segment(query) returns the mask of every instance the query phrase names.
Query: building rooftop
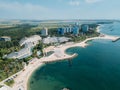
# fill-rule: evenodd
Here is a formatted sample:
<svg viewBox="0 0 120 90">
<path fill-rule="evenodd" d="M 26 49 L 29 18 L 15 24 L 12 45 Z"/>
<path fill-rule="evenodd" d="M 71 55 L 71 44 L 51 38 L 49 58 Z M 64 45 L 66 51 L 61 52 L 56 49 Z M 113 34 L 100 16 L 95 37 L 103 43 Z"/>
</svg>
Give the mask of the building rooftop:
<svg viewBox="0 0 120 90">
<path fill-rule="evenodd" d="M 12 38 L 8 36 L 7 36 L 3 36 L 0 38 Z"/>
<path fill-rule="evenodd" d="M 69 41 L 70 39 L 71 38 L 63 37 L 46 37 L 48 38 L 44 38 L 43 41 L 44 44 L 55 43 L 61 42 L 60 43 Z"/>
<path fill-rule="evenodd" d="M 23 45 L 25 45 L 25 47 L 17 52 L 13 52 L 7 55 L 7 58 L 15 58 L 13 59 L 17 58 L 20 59 L 25 58 L 32 55 L 32 53 L 31 49 L 37 44 L 40 39 L 41 41 L 41 37 L 37 35 L 34 35 L 28 38 L 26 38 L 26 37 L 21 40 L 20 43 L 21 47 Z"/>
<path fill-rule="evenodd" d="M 30 42 L 35 43 L 37 43 L 40 39 L 41 41 L 41 37 L 38 35 L 34 35 L 30 37 L 26 37 L 22 39 L 22 40 L 19 42 L 21 47 L 23 45 Z"/>
<path fill-rule="evenodd" d="M 21 59 L 29 56 L 33 54 L 32 53 L 31 48 L 26 48 L 28 47 L 24 48 L 17 52 L 13 52 L 9 54 L 8 54 L 7 58 L 14 58 L 15 59 L 16 58 Z"/>
<path fill-rule="evenodd" d="M 11 41 L 11 37 L 7 36 L 2 36 L 1 38 L 0 36 L 0 41 Z"/>
<path fill-rule="evenodd" d="M 0 90 L 13 90 L 11 88 L 4 86 L 0 88 Z"/>
</svg>

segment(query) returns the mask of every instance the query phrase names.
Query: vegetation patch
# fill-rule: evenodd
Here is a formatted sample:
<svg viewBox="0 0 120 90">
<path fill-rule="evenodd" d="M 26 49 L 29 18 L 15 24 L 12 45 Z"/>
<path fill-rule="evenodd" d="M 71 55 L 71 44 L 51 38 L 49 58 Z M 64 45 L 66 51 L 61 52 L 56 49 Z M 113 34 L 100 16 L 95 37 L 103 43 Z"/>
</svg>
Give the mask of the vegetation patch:
<svg viewBox="0 0 120 90">
<path fill-rule="evenodd" d="M 5 82 L 6 85 L 11 86 L 14 84 L 14 80 L 12 79 L 13 80 L 9 80 Z"/>
<path fill-rule="evenodd" d="M 2 85 L 0 85 L 0 88 L 4 86 Z"/>
</svg>

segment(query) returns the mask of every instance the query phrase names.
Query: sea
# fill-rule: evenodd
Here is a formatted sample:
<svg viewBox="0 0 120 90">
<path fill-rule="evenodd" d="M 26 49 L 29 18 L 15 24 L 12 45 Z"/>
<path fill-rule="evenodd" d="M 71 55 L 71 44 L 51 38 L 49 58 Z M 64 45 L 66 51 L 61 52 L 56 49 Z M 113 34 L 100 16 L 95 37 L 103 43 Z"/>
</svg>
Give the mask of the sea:
<svg viewBox="0 0 120 90">
<path fill-rule="evenodd" d="M 29 80 L 28 85 L 28 90 L 62 90 L 63 88 L 67 88 L 70 90 L 120 90 L 120 40 L 116 42 L 112 42 L 111 40 L 93 40 L 87 43 L 90 45 L 85 48 L 80 47 L 76 47 L 70 48 L 66 50 L 66 53 L 71 54 L 76 53 L 79 55 L 70 61 L 72 62 L 67 61 L 69 60 L 64 61 L 51 63 L 47 64 L 44 66 L 39 68 L 35 71 L 34 71 Z M 100 30 L 101 33 L 103 33 L 111 35 L 120 36 L 120 23 L 116 22 L 115 22 L 111 24 L 105 24 L 101 25 Z"/>
</svg>

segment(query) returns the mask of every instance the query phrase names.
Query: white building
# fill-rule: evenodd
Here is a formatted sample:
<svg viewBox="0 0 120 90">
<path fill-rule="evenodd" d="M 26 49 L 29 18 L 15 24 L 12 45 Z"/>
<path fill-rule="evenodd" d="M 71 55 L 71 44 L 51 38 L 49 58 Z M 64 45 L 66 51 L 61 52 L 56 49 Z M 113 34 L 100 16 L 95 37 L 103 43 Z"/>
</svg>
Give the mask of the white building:
<svg viewBox="0 0 120 90">
<path fill-rule="evenodd" d="M 1 38 L 0 36 L 0 41 L 11 41 L 11 38 L 7 36 L 2 36 Z"/>
<path fill-rule="evenodd" d="M 70 39 L 71 38 L 63 37 L 46 37 L 48 38 L 44 38 L 43 41 L 44 44 L 56 43 L 60 43 L 69 41 Z"/>
<path fill-rule="evenodd" d="M 10 90 L 12 89 L 8 89 L 8 88 L 4 86 L 0 88 L 0 90 Z"/>
<path fill-rule="evenodd" d="M 38 44 L 41 39 L 41 37 L 37 35 L 34 35 L 28 38 L 23 38 L 20 42 L 20 46 L 26 45 L 25 46 L 25 47 L 17 52 L 13 52 L 7 55 L 7 58 L 12 58 L 17 59 L 15 58 L 22 59 L 28 57 L 32 55 L 32 48 L 37 44 Z"/>
<path fill-rule="evenodd" d="M 43 43 L 46 44 L 58 42 L 57 38 L 55 37 L 48 37 L 43 39 Z"/>
<path fill-rule="evenodd" d="M 60 43 L 69 41 L 70 39 L 71 38 L 63 37 L 59 37 L 58 39 Z"/>
<path fill-rule="evenodd" d="M 7 58 L 12 58 L 17 59 L 15 58 L 19 59 L 22 59 L 28 57 L 32 55 L 32 50 L 31 50 L 33 45 L 31 44 L 33 43 L 29 44 L 31 43 L 27 44 L 24 46 L 26 47 L 17 52 L 13 52 L 9 54 L 8 54 Z"/>
<path fill-rule="evenodd" d="M 27 43 L 33 43 L 34 45 L 38 44 L 38 43 L 41 39 L 42 38 L 38 35 L 34 35 L 30 37 L 27 37 L 23 38 L 20 42 L 20 46 L 22 46 Z"/>
<path fill-rule="evenodd" d="M 41 30 L 41 35 L 43 36 L 47 36 L 48 34 L 48 28 L 43 28 L 43 30 Z"/>
</svg>

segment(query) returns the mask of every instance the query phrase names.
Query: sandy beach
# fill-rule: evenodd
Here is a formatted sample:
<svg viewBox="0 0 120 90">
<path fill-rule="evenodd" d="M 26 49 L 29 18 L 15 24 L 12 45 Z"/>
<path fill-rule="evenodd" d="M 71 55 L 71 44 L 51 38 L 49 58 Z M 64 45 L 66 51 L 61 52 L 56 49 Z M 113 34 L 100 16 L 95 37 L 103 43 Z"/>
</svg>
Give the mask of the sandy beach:
<svg viewBox="0 0 120 90">
<path fill-rule="evenodd" d="M 10 89 L 13 90 L 27 90 L 27 84 L 29 80 L 30 77 L 34 71 L 38 68 L 43 67 L 41 66 L 45 65 L 45 62 L 50 62 L 54 61 L 63 60 L 75 57 L 76 55 L 77 54 L 69 55 L 65 53 L 66 49 L 73 47 L 83 47 L 83 48 L 87 46 L 89 44 L 85 43 L 89 41 L 89 40 L 100 39 L 108 39 L 113 41 L 114 40 L 118 39 L 119 37 L 107 35 L 102 35 L 98 37 L 89 38 L 79 43 L 69 42 L 65 44 L 60 45 L 56 47 L 52 46 L 49 47 L 44 49 L 46 52 L 53 51 L 55 52 L 49 56 L 43 57 L 39 59 L 37 58 L 33 58 L 27 67 L 26 65 L 24 69 L 25 70 L 23 70 L 18 73 L 17 72 L 17 76 L 14 80 L 15 82 L 12 88 Z M 3 83 L 5 81 L 4 79 Z"/>
</svg>

